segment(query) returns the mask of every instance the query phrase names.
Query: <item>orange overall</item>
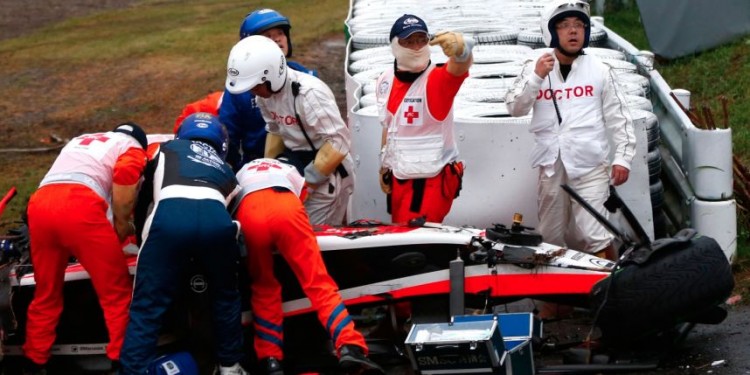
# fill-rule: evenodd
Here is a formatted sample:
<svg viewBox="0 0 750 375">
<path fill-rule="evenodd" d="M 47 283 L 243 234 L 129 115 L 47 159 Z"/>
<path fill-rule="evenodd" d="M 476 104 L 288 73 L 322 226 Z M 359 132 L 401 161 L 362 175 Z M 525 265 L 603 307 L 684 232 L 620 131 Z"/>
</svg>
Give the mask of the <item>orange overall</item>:
<svg viewBox="0 0 750 375">
<path fill-rule="evenodd" d="M 28 206 L 29 230 L 31 237 L 31 255 L 36 285 L 34 298 L 29 307 L 26 331 L 26 340 L 23 346 L 24 355 L 36 364 L 45 364 L 50 356 L 50 350 L 56 338 L 56 327 L 63 308 L 63 291 L 65 271 L 71 254 L 76 258 L 89 274 L 103 311 L 110 341 L 106 348 L 107 356 L 113 360 L 118 360 L 128 319 L 128 309 L 131 301 L 132 283 L 122 246 L 112 224 L 107 218 L 108 204 L 101 196 L 85 185 L 77 183 L 54 183 L 40 187 L 31 197 Z M 145 164 L 145 155 L 142 149 L 132 148 L 118 159 L 113 178 L 114 182 L 123 185 L 131 185 L 137 182 Z"/>
<path fill-rule="evenodd" d="M 463 162 L 455 162 L 445 166 L 439 174 L 433 177 L 424 179 L 398 179 L 394 177 L 392 182 L 391 205 L 392 223 L 405 223 L 412 219 L 424 216 L 428 222 L 441 223 L 450 210 L 454 200 L 458 195 L 461 187 L 463 172 Z"/>
<path fill-rule="evenodd" d="M 363 336 L 357 331 L 338 293 L 338 287 L 326 270 L 317 241 L 302 203 L 292 191 L 276 191 L 273 187 L 251 192 L 244 197 L 239 207 L 236 217 L 241 223 L 248 254 L 252 296 L 251 300 L 256 334 L 254 345 L 258 358 L 272 357 L 283 360 L 283 327 L 281 287 L 274 274 L 272 250 L 276 249 L 288 263 L 317 313 L 319 319 L 332 339 L 337 349 L 346 344 L 358 345 L 367 353 L 367 348 Z"/>
</svg>

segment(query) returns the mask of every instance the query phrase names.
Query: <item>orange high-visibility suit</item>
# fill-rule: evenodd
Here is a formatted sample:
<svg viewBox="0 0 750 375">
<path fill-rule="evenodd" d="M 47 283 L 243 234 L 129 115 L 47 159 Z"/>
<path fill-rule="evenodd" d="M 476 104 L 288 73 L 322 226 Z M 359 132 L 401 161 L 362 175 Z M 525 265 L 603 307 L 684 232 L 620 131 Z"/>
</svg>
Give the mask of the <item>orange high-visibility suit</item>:
<svg viewBox="0 0 750 375">
<path fill-rule="evenodd" d="M 237 174 L 238 181 L 243 188 L 243 195 L 236 216 L 241 225 L 247 249 L 252 296 L 251 300 L 256 335 L 254 345 L 258 359 L 270 357 L 283 360 L 283 317 L 281 287 L 274 274 L 272 250 L 277 250 L 285 259 L 295 274 L 304 292 L 317 312 L 319 320 L 329 334 L 337 351 L 344 345 L 355 345 L 361 347 L 366 355 L 367 349 L 363 336 L 355 328 L 338 292 L 338 287 L 327 271 L 313 230 L 299 196 L 304 192 L 304 180 L 293 166 L 271 159 L 256 159 L 245 165 Z"/>
<path fill-rule="evenodd" d="M 113 224 L 111 201 L 113 185 L 132 186 L 134 201 L 135 189 L 146 162 L 144 146 L 130 136 L 117 132 L 81 135 L 70 141 L 62 151 L 34 194 L 30 198 L 28 209 L 29 231 L 31 239 L 31 255 L 36 285 L 34 298 L 29 307 L 26 331 L 26 340 L 23 346 L 24 355 L 37 365 L 45 365 L 50 356 L 50 351 L 56 337 L 56 327 L 63 308 L 63 290 L 65 270 L 71 255 L 76 257 L 89 274 L 103 310 L 110 341 L 106 349 L 108 358 L 118 360 L 128 319 L 128 312 L 132 291 L 132 282 L 121 243 Z"/>
</svg>

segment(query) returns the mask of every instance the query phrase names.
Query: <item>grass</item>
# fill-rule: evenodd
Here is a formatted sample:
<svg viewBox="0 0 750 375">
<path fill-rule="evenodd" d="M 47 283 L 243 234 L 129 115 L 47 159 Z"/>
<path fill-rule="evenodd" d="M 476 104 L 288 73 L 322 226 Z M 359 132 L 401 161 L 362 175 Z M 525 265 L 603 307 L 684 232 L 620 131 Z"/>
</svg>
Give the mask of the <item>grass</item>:
<svg viewBox="0 0 750 375">
<path fill-rule="evenodd" d="M 348 0 L 276 0 L 272 1 L 145 0 L 125 9 L 100 12 L 54 24 L 22 37 L 0 41 L 0 134 L 4 135 L 1 147 L 38 147 L 53 134 L 65 139 L 86 132 L 109 130 L 118 122 L 134 120 L 150 132 L 170 132 L 175 118 L 185 104 L 223 87 L 227 54 L 238 38 L 239 25 L 247 13 L 257 8 L 272 7 L 290 18 L 296 56 L 301 46 L 315 48 L 315 41 L 331 33 L 342 33 L 349 4 Z M 23 207 L 56 156 L 55 152 L 39 154 L 0 153 L 0 194 L 4 194 L 11 186 L 17 186 L 18 194 L 0 218 L 0 234 L 20 216 Z"/>
</svg>

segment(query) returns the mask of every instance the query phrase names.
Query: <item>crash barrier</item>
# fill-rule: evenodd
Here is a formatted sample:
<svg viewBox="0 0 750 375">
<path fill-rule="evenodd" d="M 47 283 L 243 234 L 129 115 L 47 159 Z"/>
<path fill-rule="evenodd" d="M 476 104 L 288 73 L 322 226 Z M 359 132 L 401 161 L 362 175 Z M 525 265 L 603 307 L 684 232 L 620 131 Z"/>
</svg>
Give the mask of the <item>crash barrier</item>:
<svg viewBox="0 0 750 375">
<path fill-rule="evenodd" d="M 466 165 L 462 190 L 445 222 L 454 225 L 467 225 L 484 228 L 512 217 L 515 212 L 523 214 L 529 227 L 538 225 L 536 195 L 537 171 L 531 168 L 530 155 L 534 139 L 528 131 L 530 116 L 510 118 L 503 101 L 505 94 L 520 71 L 523 61 L 541 52 L 518 42 L 521 31 L 538 28 L 539 12 L 547 2 L 538 1 L 489 4 L 485 1 L 467 1 L 460 4 L 437 1 L 429 4 L 413 1 L 352 1 L 346 23 L 352 36 L 347 45 L 347 57 L 345 61 L 348 123 L 352 133 L 352 154 L 355 164 L 356 180 L 348 214 L 351 219 L 370 218 L 388 222 L 390 218 L 386 211 L 386 196 L 381 192 L 378 180 L 380 143 L 382 130 L 374 103 L 375 79 L 393 63 L 388 42 L 388 35 L 392 22 L 405 13 L 414 13 L 424 18 L 430 30 L 452 29 L 470 34 L 477 43 L 474 49 L 474 64 L 455 101 L 456 137 L 461 159 Z M 629 181 L 617 189 L 650 237 L 654 239 L 654 212 L 658 212 L 651 203 L 663 201 L 659 183 L 649 183 L 659 172 L 648 164 L 660 165 L 648 144 L 659 140 L 649 139 L 649 130 L 655 127 L 653 119 L 643 115 L 635 122 L 637 147 Z M 626 60 L 623 52 L 602 47 L 590 47 L 588 53 L 595 54 L 615 69 L 632 107 L 644 111 L 650 108 L 648 78 L 638 74 L 636 65 Z M 605 45 L 609 31 L 596 25 L 595 29 L 599 45 Z M 447 60 L 440 49 L 432 47 L 432 62 L 439 63 Z M 446 8 L 460 12 L 461 17 L 450 17 L 444 13 Z M 541 33 L 536 43 L 541 43 Z"/>
<path fill-rule="evenodd" d="M 664 182 L 668 189 L 664 198 L 663 212 L 672 225 L 678 228 L 691 227 L 716 240 L 731 263 L 736 254 L 737 229 L 736 204 L 733 193 L 732 129 L 699 129 L 681 108 L 690 108 L 690 92 L 682 89 L 671 89 L 659 72 L 653 68 L 653 54 L 648 51 L 639 51 L 629 42 L 601 24 L 601 28 L 607 32 L 609 47 L 623 52 L 628 60 L 637 66 L 640 73 L 649 79 L 654 114 L 658 117 L 661 140 L 659 150 L 661 156 Z"/>
<path fill-rule="evenodd" d="M 468 373 L 488 373 L 499 374 L 530 375 L 535 373 L 534 358 L 531 340 L 534 333 L 534 316 L 530 313 L 510 313 L 494 315 L 455 315 L 450 323 L 426 323 L 413 325 L 405 341 L 406 347 L 413 369 L 423 374 Z"/>
</svg>

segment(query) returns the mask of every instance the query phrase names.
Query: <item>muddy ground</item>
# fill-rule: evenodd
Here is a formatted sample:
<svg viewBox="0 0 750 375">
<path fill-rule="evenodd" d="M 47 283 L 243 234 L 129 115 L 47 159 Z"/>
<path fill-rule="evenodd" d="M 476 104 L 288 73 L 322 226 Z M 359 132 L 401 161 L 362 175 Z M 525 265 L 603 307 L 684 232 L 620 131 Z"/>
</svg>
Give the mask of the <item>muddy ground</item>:
<svg viewBox="0 0 750 375">
<path fill-rule="evenodd" d="M 668 357 L 661 368 L 653 373 L 673 375 L 680 374 L 750 374 L 750 308 L 745 301 L 729 307 L 729 315 L 726 321 L 716 326 L 697 326 L 685 343 Z M 71 17 L 82 16 L 96 11 L 126 7 L 136 1 L 130 0 L 50 0 L 44 1 L 12 0 L 4 0 L 0 10 L 0 40 L 21 36 L 46 25 Z M 336 96 L 341 109 L 344 114 L 345 92 L 342 70 L 345 51 L 344 36 L 336 34 L 316 44 L 325 48 L 307 49 L 302 46 L 297 46 L 295 59 L 306 65 L 318 68 L 322 79 L 329 85 Z M 43 165 L 50 162 L 54 156 L 49 154 L 24 154 L 4 157 L 13 159 L 13 165 Z M 29 121 L 28 135 L 35 132 L 33 121 Z M 738 275 L 737 280 L 747 282 L 748 275 Z M 551 323 L 548 327 L 554 335 L 555 326 Z M 718 361 L 724 361 L 722 365 L 711 365 Z M 388 373 L 405 373 L 394 369 Z M 320 65 L 319 61 L 328 61 L 328 64 Z"/>
</svg>

